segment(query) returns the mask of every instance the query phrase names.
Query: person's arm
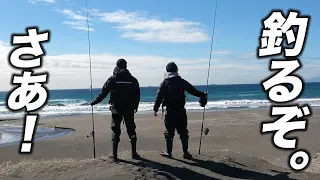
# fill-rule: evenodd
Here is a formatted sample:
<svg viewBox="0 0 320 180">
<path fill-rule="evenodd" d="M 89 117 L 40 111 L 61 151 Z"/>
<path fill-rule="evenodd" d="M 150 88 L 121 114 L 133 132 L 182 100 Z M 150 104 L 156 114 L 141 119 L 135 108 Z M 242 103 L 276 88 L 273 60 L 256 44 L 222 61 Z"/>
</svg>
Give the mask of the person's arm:
<svg viewBox="0 0 320 180">
<path fill-rule="evenodd" d="M 139 83 L 137 79 L 133 77 L 134 85 L 135 85 L 134 90 L 135 90 L 134 94 L 135 96 L 134 100 L 135 98 L 134 104 L 134 108 L 137 112 L 137 110 L 139 106 L 141 96 L 140 92 L 140 88 Z"/>
<path fill-rule="evenodd" d="M 153 110 L 155 111 L 153 112 L 158 112 L 159 109 L 161 104 L 162 104 L 164 97 L 164 80 L 160 85 L 159 89 L 157 91 L 156 99 Z"/>
<path fill-rule="evenodd" d="M 106 97 L 110 91 L 110 87 L 109 86 L 111 79 L 109 78 L 105 83 L 101 90 L 99 94 L 94 101 L 92 101 L 91 105 L 94 105 L 100 103 L 105 97 L 106 99 Z"/>
<path fill-rule="evenodd" d="M 200 97 L 204 97 L 205 95 L 205 93 L 197 90 L 194 86 L 189 83 L 188 81 L 184 80 L 184 82 L 185 90 L 190 94 L 194 96 Z"/>
</svg>

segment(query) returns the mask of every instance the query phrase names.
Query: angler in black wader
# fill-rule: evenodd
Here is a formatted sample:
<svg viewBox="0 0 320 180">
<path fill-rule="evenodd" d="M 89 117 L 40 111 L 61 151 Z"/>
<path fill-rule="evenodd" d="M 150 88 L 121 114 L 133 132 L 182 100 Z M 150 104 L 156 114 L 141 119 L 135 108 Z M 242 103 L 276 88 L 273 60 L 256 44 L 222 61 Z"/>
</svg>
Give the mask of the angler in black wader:
<svg viewBox="0 0 320 180">
<path fill-rule="evenodd" d="M 109 156 L 111 157 L 115 163 L 119 160 L 117 155 L 118 145 L 120 141 L 120 137 L 121 131 L 120 127 L 122 120 L 124 120 L 130 140 L 132 148 L 132 159 L 139 159 L 140 157 L 136 151 L 136 144 L 137 138 L 135 128 L 136 130 L 136 126 L 134 120 L 134 114 L 137 112 L 140 100 L 140 88 L 137 79 L 133 76 L 131 74 L 127 68 L 127 62 L 123 59 L 119 59 L 111 77 L 108 78 L 102 89 L 100 93 L 97 97 L 90 105 L 94 105 L 102 101 L 108 94 L 110 91 L 110 98 L 109 102 L 110 106 L 110 110 L 112 114 L 111 130 L 113 131 L 112 136 L 113 153 Z"/>
<path fill-rule="evenodd" d="M 207 103 L 207 93 L 199 91 L 192 85 L 187 81 L 181 78 L 178 73 L 178 67 L 174 62 L 170 62 L 166 67 L 166 71 L 168 72 L 168 75 L 163 81 L 158 89 L 156 99 L 153 110 L 154 110 L 154 115 L 157 116 L 157 113 L 162 102 L 162 106 L 167 108 L 166 109 L 164 122 L 166 130 L 164 134 L 166 142 L 166 149 L 160 153 L 163 156 L 171 158 L 172 156 L 172 152 L 173 140 L 175 133 L 175 129 L 177 132 L 180 136 L 183 152 L 184 153 L 183 157 L 187 159 L 193 158 L 192 156 L 188 151 L 188 141 L 189 137 L 187 127 L 187 116 L 185 106 L 186 101 L 185 90 L 189 93 L 194 96 L 200 97 L 199 103 L 203 108 Z"/>
</svg>

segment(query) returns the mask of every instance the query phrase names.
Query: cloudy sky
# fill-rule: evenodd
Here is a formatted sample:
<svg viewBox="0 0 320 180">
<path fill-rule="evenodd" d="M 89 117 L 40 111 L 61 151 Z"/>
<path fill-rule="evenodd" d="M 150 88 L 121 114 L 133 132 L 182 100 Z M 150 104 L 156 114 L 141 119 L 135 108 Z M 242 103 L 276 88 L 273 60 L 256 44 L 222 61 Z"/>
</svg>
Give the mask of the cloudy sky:
<svg viewBox="0 0 320 180">
<path fill-rule="evenodd" d="M 178 64 L 182 76 L 194 84 L 205 84 L 206 80 L 214 15 L 215 0 L 196 1 L 170 0 L 154 1 L 139 0 L 131 1 L 119 0 L 115 1 L 99 0 L 88 0 L 92 59 L 93 87 L 99 89 L 111 74 L 117 59 L 124 58 L 128 61 L 128 67 L 132 74 L 138 78 L 141 86 L 158 85 L 162 80 L 167 62 L 173 61 Z M 0 30 L 0 90 L 6 91 L 12 88 L 10 84 L 11 74 L 20 72 L 8 66 L 8 54 L 12 47 L 10 43 L 11 33 L 24 33 L 27 26 L 39 26 L 40 30 L 51 30 L 51 41 L 43 45 L 47 53 L 43 61 L 43 68 L 36 71 L 50 71 L 49 89 L 79 88 L 90 88 L 87 32 L 85 0 L 6 0 L 1 3 L 0 12 L 2 24 Z M 258 83 L 271 73 L 268 70 L 268 59 L 256 59 L 256 49 L 260 40 L 258 38 L 262 26 L 261 21 L 274 8 L 286 11 L 291 7 L 300 10 L 303 14 L 312 16 L 306 46 L 301 58 L 304 67 L 298 72 L 306 79 L 320 76 L 320 56 L 319 52 L 320 42 L 320 14 L 318 10 L 320 2 L 316 0 L 302 1 L 262 1 L 249 0 L 245 1 L 229 0 L 219 0 L 218 6 L 211 67 L 209 83 L 214 84 Z"/>
</svg>

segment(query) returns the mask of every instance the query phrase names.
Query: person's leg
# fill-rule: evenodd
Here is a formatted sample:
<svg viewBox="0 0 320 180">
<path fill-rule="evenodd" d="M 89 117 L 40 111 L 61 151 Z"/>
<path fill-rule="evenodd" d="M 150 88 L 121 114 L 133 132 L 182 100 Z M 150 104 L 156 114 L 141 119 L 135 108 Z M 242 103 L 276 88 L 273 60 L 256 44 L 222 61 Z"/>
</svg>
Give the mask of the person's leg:
<svg viewBox="0 0 320 180">
<path fill-rule="evenodd" d="M 136 129 L 136 125 L 134 121 L 134 111 L 126 111 L 128 112 L 124 113 L 124 119 L 127 130 L 127 133 L 129 137 L 131 143 L 132 151 L 132 158 L 135 159 L 141 158 L 140 157 L 136 151 L 136 147 L 137 137 L 135 129 Z"/>
<path fill-rule="evenodd" d="M 181 141 L 182 145 L 183 153 L 184 153 L 183 157 L 186 158 L 192 158 L 192 156 L 188 151 L 188 145 L 189 133 L 187 127 L 187 116 L 186 111 L 184 111 L 179 114 L 179 118 L 177 118 L 177 132 L 180 136 Z"/>
<path fill-rule="evenodd" d="M 160 153 L 162 154 L 160 155 L 171 158 L 172 156 L 173 141 L 175 133 L 175 129 L 174 122 L 175 118 L 174 117 L 171 113 L 166 113 L 165 116 L 164 120 L 165 128 L 166 129 L 164 134 L 166 143 L 166 149 Z"/>
<path fill-rule="evenodd" d="M 113 113 L 112 116 L 111 126 L 112 132 L 112 141 L 113 151 L 111 156 L 110 154 L 110 159 L 111 157 L 114 161 L 118 161 L 117 151 L 118 149 L 118 144 L 120 141 L 121 129 L 122 115 L 118 113 Z"/>
</svg>

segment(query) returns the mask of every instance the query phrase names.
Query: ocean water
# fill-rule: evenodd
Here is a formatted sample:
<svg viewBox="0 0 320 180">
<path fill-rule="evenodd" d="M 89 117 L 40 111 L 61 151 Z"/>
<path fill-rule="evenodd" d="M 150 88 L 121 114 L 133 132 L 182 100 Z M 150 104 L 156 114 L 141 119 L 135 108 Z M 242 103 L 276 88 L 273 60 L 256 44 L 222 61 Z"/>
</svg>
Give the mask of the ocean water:
<svg viewBox="0 0 320 180">
<path fill-rule="evenodd" d="M 23 131 L 23 127 L 22 126 L 8 125 L 4 124 L 0 126 L 0 147 L 9 145 L 13 144 L 17 144 L 21 139 L 22 136 L 21 135 Z M 34 135 L 35 141 L 49 139 L 58 137 L 63 136 L 69 134 L 73 132 L 73 130 L 72 130 L 57 128 L 37 127 L 37 129 L 35 131 L 35 137 Z"/>
<path fill-rule="evenodd" d="M 242 85 L 210 85 L 208 89 L 209 93 L 208 102 L 206 109 L 211 110 L 243 108 L 248 108 L 252 109 L 259 108 L 268 108 L 270 105 L 267 95 L 259 84 L 244 84 Z M 89 103 L 91 102 L 89 89 L 77 89 L 73 90 L 50 90 L 50 94 L 49 101 L 39 113 L 41 117 L 50 117 L 70 115 L 83 114 L 91 113 L 91 107 Z M 301 96 L 295 103 L 306 104 L 306 103 L 313 107 L 318 108 L 320 107 L 320 83 L 305 83 L 305 86 Z M 156 94 L 158 87 L 141 87 L 141 101 L 139 107 L 139 112 L 147 112 L 152 110 Z M 22 117 L 24 112 L 11 112 L 7 109 L 5 100 L 8 94 L 7 92 L 0 92 L 0 119 Z M 198 98 L 186 93 L 188 101 L 185 106 L 187 110 L 201 111 L 204 109 L 199 106 Z M 109 99 L 109 94 L 104 101 L 94 107 L 94 113 L 110 113 L 108 107 L 109 107 L 107 103 Z M 100 89 L 93 89 L 93 94 L 94 98 L 99 94 Z M 206 86 L 195 86 L 198 90 L 205 91 Z"/>
</svg>

